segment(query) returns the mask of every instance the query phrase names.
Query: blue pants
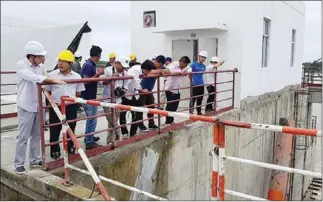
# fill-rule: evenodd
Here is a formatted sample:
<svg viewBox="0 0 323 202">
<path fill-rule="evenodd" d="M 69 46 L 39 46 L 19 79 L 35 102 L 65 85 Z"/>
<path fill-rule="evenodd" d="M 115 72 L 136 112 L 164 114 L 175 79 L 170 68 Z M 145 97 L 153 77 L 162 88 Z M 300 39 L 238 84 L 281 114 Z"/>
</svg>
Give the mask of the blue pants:
<svg viewBox="0 0 323 202">
<path fill-rule="evenodd" d="M 92 119 L 87 119 L 86 123 L 85 132 L 86 134 L 90 133 L 95 132 L 96 127 L 97 123 L 97 118 L 90 118 Z M 85 104 L 84 107 L 85 113 L 87 117 L 92 116 L 98 115 L 97 114 L 97 110 L 98 110 L 97 106 L 93 106 Z M 85 137 L 84 142 L 86 145 L 89 144 L 93 144 L 95 142 L 94 139 L 93 135 L 90 135 Z"/>
</svg>

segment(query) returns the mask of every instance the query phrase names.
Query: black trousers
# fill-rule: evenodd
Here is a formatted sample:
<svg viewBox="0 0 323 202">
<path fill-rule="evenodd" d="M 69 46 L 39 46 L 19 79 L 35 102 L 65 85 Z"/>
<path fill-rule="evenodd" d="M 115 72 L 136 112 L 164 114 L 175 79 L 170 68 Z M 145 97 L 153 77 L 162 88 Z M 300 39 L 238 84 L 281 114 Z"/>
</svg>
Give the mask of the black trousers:
<svg viewBox="0 0 323 202">
<path fill-rule="evenodd" d="M 54 126 L 50 127 L 50 142 L 55 142 L 59 140 L 60 135 L 62 127 L 62 125 L 56 125 L 58 126 Z M 66 120 L 72 120 L 77 118 L 77 109 L 78 105 L 76 104 L 72 104 L 74 105 L 70 105 L 66 106 Z M 61 122 L 57 116 L 55 112 L 51 107 L 49 110 L 49 122 L 50 124 L 59 123 Z M 50 148 L 50 152 L 51 154 L 55 152 L 60 152 L 60 145 L 58 144 L 54 145 L 51 145 Z M 69 123 L 69 126 L 73 132 L 74 133 L 75 132 L 76 122 L 72 122 L 74 123 Z M 72 151 L 71 150 L 74 146 L 73 142 L 71 140 L 69 141 L 68 142 L 68 151 Z M 69 138 L 69 136 L 66 137 Z"/>
<path fill-rule="evenodd" d="M 139 124 L 140 123 L 132 123 L 140 120 L 139 118 L 138 120 L 138 112 L 131 111 L 132 117 L 132 122 L 130 129 L 130 136 L 134 136 L 136 134 Z M 121 104 L 125 105 L 134 106 L 141 106 L 141 103 L 133 96 L 131 100 L 127 98 L 123 97 L 122 100 Z M 119 120 L 121 126 L 122 125 L 126 124 L 126 115 L 127 111 L 122 111 L 120 112 L 120 116 Z M 126 126 L 122 126 L 121 129 L 122 134 L 128 134 L 128 130 Z M 141 116 L 142 117 L 142 114 L 141 112 Z M 141 118 L 141 120 L 143 119 Z"/>
<path fill-rule="evenodd" d="M 173 112 L 177 111 L 179 104 L 180 101 L 177 101 L 173 102 L 167 103 L 166 108 L 166 109 L 164 110 Z M 172 93 L 174 92 L 166 91 L 165 94 L 166 94 L 167 102 L 172 101 L 180 99 L 180 95 L 179 93 L 177 94 Z M 171 117 L 167 116 L 166 119 L 165 124 L 170 124 L 174 122 L 174 117 Z"/>
<path fill-rule="evenodd" d="M 140 104 L 140 106 L 150 105 L 154 104 L 154 95 L 152 94 L 146 94 L 144 95 L 140 95 L 139 100 L 138 100 Z M 141 112 L 137 112 L 138 120 L 143 120 L 143 113 Z M 149 125 L 154 125 L 154 119 L 150 119 L 149 121 Z M 155 116 L 152 114 L 147 114 L 147 118 L 152 118 Z M 140 121 L 139 126 L 144 125 L 142 121 L 141 123 Z M 150 107 L 146 107 L 149 108 L 156 108 L 153 106 L 148 106 Z"/>
<path fill-rule="evenodd" d="M 195 102 L 195 100 L 197 105 L 196 109 L 197 107 L 197 112 L 200 113 L 201 113 L 201 107 L 203 99 L 203 96 L 201 96 L 193 98 L 192 97 L 192 101 L 190 105 L 192 107 L 191 112 L 192 113 L 194 112 L 194 108 Z M 204 93 L 204 86 L 196 86 L 198 87 L 193 87 L 193 97 L 196 96 L 205 94 Z"/>
<path fill-rule="evenodd" d="M 209 94 L 207 101 L 208 105 L 207 103 L 205 111 L 213 111 L 214 102 L 215 96 L 215 94 L 211 94 L 211 93 L 215 93 L 215 87 L 211 85 L 209 85 L 208 87 L 207 85 L 207 90 Z"/>
</svg>

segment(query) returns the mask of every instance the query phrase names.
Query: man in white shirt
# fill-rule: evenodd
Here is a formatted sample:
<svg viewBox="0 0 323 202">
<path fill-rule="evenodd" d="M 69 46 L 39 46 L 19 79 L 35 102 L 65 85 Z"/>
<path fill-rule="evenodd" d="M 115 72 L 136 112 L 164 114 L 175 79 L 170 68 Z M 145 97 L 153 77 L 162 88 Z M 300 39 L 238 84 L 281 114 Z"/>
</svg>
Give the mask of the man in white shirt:
<svg viewBox="0 0 323 202">
<path fill-rule="evenodd" d="M 40 126 L 39 113 L 43 113 L 43 110 L 39 111 L 38 108 L 38 102 L 37 83 L 42 83 L 42 82 L 54 84 L 64 84 L 66 83 L 60 80 L 47 78 L 45 71 L 41 65 L 44 60 L 44 57 L 47 53 L 42 44 L 37 41 L 30 41 L 24 46 L 24 51 L 26 58 L 17 63 L 17 74 L 18 78 L 17 87 L 17 103 L 18 125 L 18 132 L 16 140 L 16 148 L 14 160 L 14 166 L 17 174 L 21 174 L 25 173 L 25 169 L 24 165 L 26 156 L 26 152 L 28 140 L 30 139 L 30 146 L 29 159 L 31 167 L 38 166 L 42 166 L 42 162 L 40 156 Z M 45 105 L 45 99 L 42 95 L 43 105 Z"/>
<path fill-rule="evenodd" d="M 63 80 L 70 79 L 81 79 L 80 75 L 72 70 L 72 66 L 74 61 L 74 56 L 72 52 L 68 50 L 63 50 L 58 57 L 58 69 L 53 71 L 48 74 L 48 78 L 59 79 Z M 63 86 L 59 85 L 47 85 L 45 89 L 51 94 L 52 99 L 57 105 L 60 109 L 61 102 L 61 96 L 75 96 L 80 97 L 81 93 L 85 88 L 83 83 L 72 83 Z M 77 119 L 77 112 L 78 104 L 66 105 L 66 121 Z M 50 143 L 58 141 L 62 129 L 62 125 L 58 125 L 50 127 Z M 50 156 L 54 159 L 58 159 L 61 155 L 60 148 L 60 144 L 50 145 Z M 53 108 L 50 108 L 49 113 L 49 120 L 50 124 L 59 123 L 61 122 Z M 70 140 L 68 143 L 68 154 L 74 154 L 75 150 L 73 142 Z M 74 123 L 69 123 L 69 125 L 74 134 L 77 122 L 72 122 Z"/>
<path fill-rule="evenodd" d="M 165 110 L 174 112 L 177 111 L 179 105 L 180 93 L 180 89 L 178 89 L 182 87 L 183 79 L 183 77 L 178 75 L 183 75 L 187 74 L 188 69 L 187 65 L 191 62 L 188 56 L 183 56 L 178 62 L 174 62 L 169 64 L 166 71 L 164 71 L 164 74 L 168 74 L 177 75 L 179 76 L 168 76 L 165 85 L 165 90 L 167 101 L 168 102 Z M 166 119 L 165 124 L 170 124 L 174 123 L 174 118 L 172 117 L 167 116 Z M 170 102 L 170 101 L 174 101 L 174 102 Z"/>
<path fill-rule="evenodd" d="M 207 100 L 207 104 L 205 109 L 205 113 L 214 111 L 213 106 L 214 106 L 215 92 L 215 75 L 212 73 L 207 73 L 206 76 L 206 87 L 208 91 L 209 95 Z M 218 57 L 212 57 L 210 61 L 210 64 L 207 66 L 205 71 L 214 71 L 218 70 L 218 66 L 219 67 L 225 62 L 220 60 Z"/>
<path fill-rule="evenodd" d="M 116 60 L 114 66 L 110 66 L 105 69 L 103 77 L 124 77 L 128 76 L 126 69 L 129 68 L 129 60 L 127 57 L 123 56 Z M 115 80 L 114 85 L 113 95 L 115 99 L 114 102 L 117 103 L 121 103 L 124 98 L 124 96 L 127 91 L 130 80 L 128 79 L 123 79 L 121 80 Z M 119 126 L 118 121 L 120 112 L 118 109 L 114 109 L 115 111 L 115 118 L 113 122 L 112 116 L 112 112 L 113 108 L 105 107 L 103 108 L 105 113 L 109 113 L 111 114 L 105 116 L 108 122 L 108 125 L 109 129 L 111 129 L 115 128 Z M 107 144 L 112 143 L 116 140 L 122 139 L 122 136 L 120 136 L 120 129 L 116 129 L 116 130 L 109 130 L 107 134 Z M 105 85 L 102 98 L 110 98 L 105 100 L 102 102 L 111 102 L 112 93 L 111 88 L 111 82 L 105 82 Z M 120 122 L 124 121 L 121 121 L 121 117 L 120 118 Z M 123 117 L 125 120 L 125 116 Z M 123 127 L 122 130 L 124 130 Z"/>
<path fill-rule="evenodd" d="M 139 95 L 132 96 L 134 94 L 142 93 L 146 93 L 150 92 L 146 89 L 142 89 L 140 76 L 141 74 L 148 75 L 155 67 L 153 62 L 149 60 L 145 60 L 141 65 L 135 65 L 130 68 L 128 72 L 128 75 L 133 77 L 133 79 L 129 82 L 128 86 L 128 90 L 127 93 L 129 96 L 122 100 L 122 104 L 126 105 L 137 106 L 142 106 L 141 100 L 140 102 L 139 100 Z M 140 123 L 133 123 L 132 125 L 131 123 L 130 133 L 130 137 L 134 136 L 137 132 L 138 127 Z M 142 113 L 138 112 L 132 112 L 132 122 L 138 122 L 136 121 L 142 120 Z M 126 112 L 121 112 L 120 116 L 120 120 L 122 120 L 121 116 L 125 116 Z M 122 134 L 127 134 L 123 132 L 128 132 L 126 128 L 121 130 L 123 130 Z M 120 122 L 120 124 L 124 124 L 126 122 Z"/>
</svg>

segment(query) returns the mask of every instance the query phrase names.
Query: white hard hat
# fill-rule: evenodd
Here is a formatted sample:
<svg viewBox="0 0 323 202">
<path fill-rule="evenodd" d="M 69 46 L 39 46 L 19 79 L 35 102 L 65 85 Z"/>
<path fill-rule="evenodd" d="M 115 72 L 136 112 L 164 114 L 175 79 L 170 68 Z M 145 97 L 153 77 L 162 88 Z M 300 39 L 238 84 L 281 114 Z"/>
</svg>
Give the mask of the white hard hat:
<svg viewBox="0 0 323 202">
<path fill-rule="evenodd" d="M 211 58 L 210 62 L 219 62 L 221 60 L 217 57 L 215 56 Z"/>
<path fill-rule="evenodd" d="M 130 61 L 128 57 L 124 56 L 120 56 L 120 57 L 116 59 L 116 62 L 120 62 L 123 67 L 125 68 L 129 68 L 130 67 L 129 64 Z"/>
<path fill-rule="evenodd" d="M 74 53 L 74 57 L 78 57 L 76 58 L 82 57 L 81 53 L 79 52 L 81 51 L 77 51 Z"/>
<path fill-rule="evenodd" d="M 207 58 L 207 52 L 205 51 L 200 51 L 199 56 Z"/>
<path fill-rule="evenodd" d="M 25 55 L 29 55 L 28 54 L 32 55 L 41 56 L 45 56 L 47 53 L 47 51 L 46 51 L 41 43 L 37 41 L 30 41 L 25 45 L 24 50 Z"/>
</svg>

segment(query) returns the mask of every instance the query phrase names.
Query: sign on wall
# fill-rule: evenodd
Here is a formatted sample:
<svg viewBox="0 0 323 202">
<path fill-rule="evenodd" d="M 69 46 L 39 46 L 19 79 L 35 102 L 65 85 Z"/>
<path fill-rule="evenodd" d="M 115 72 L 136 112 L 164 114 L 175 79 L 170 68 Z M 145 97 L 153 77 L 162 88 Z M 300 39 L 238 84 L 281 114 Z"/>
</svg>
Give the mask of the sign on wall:
<svg viewBox="0 0 323 202">
<path fill-rule="evenodd" d="M 145 28 L 156 27 L 156 11 L 144 11 L 143 14 L 143 27 Z"/>
</svg>

